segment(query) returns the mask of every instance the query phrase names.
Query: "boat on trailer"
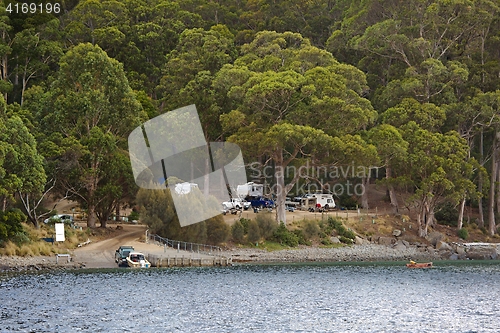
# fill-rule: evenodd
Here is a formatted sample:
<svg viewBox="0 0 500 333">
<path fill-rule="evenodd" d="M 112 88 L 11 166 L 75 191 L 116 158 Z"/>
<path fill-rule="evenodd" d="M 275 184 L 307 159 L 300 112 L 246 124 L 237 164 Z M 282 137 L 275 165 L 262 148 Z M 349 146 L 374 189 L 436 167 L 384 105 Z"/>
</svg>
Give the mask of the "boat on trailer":
<svg viewBox="0 0 500 333">
<path fill-rule="evenodd" d="M 127 266 L 133 268 L 150 268 L 151 266 L 150 262 L 146 259 L 143 253 L 137 252 L 130 252 L 128 257 L 126 258 Z"/>
<path fill-rule="evenodd" d="M 410 261 L 410 263 L 408 263 L 407 262 L 406 267 L 411 268 L 429 268 L 433 267 L 433 263 L 431 262 L 422 263 L 418 263 L 413 261 Z"/>
</svg>

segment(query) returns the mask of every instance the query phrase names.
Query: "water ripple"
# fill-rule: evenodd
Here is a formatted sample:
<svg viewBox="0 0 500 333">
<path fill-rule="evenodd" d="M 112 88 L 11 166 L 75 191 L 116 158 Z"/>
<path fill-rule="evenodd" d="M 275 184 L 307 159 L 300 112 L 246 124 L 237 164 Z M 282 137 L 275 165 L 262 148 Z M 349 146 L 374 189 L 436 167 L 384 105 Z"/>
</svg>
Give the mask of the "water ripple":
<svg viewBox="0 0 500 333">
<path fill-rule="evenodd" d="M 500 270 L 499 265 L 472 264 L 445 264 L 429 270 L 410 270 L 395 264 L 283 265 L 239 266 L 223 268 L 186 268 L 139 270 L 85 270 L 72 272 L 8 275 L 0 276 L 0 332 L 324 332 L 496 332 L 500 308 L 498 304 Z"/>
</svg>

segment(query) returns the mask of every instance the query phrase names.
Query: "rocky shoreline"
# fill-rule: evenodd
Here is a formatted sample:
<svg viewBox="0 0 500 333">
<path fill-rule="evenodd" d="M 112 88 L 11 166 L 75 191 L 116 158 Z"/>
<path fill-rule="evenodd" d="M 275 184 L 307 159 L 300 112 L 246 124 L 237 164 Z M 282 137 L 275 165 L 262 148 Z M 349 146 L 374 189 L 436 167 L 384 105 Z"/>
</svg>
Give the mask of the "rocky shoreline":
<svg viewBox="0 0 500 333">
<path fill-rule="evenodd" d="M 268 252 L 268 251 L 255 248 L 243 248 L 223 251 L 222 256 L 231 256 L 234 263 L 241 262 L 269 263 L 276 262 L 283 262 L 287 263 L 296 262 L 325 262 L 348 261 L 356 262 L 359 261 L 385 261 L 434 260 L 443 259 L 439 253 L 430 253 L 426 251 L 421 251 L 416 248 L 397 249 L 389 246 L 374 244 L 367 244 L 363 245 L 356 245 L 333 248 L 319 247 L 300 247 L 295 249 L 291 249 Z"/>
<path fill-rule="evenodd" d="M 69 263 L 65 260 L 61 260 L 58 264 L 55 257 L 43 256 L 28 257 L 12 256 L 0 256 L 0 273 L 5 272 L 31 272 L 47 270 L 59 270 L 78 269 L 86 267 L 82 263 L 78 263 L 71 261 Z"/>
<path fill-rule="evenodd" d="M 483 260 L 500 258 L 500 244 L 482 244 L 478 243 L 458 244 L 448 244 L 439 240 L 434 246 L 425 244 L 405 242 L 401 240 L 384 244 L 368 242 L 365 240 L 363 244 L 337 247 L 325 247 L 307 246 L 270 252 L 262 249 L 254 248 L 234 248 L 225 250 L 217 255 L 232 258 L 232 263 L 281 263 L 304 262 L 366 262 L 389 261 L 407 261 L 411 260 L 420 261 L 451 260 Z M 84 264 L 72 261 L 68 262 L 64 259 L 56 263 L 56 257 L 32 257 L 0 256 L 0 272 L 12 272 L 79 269 L 86 268 Z"/>
</svg>

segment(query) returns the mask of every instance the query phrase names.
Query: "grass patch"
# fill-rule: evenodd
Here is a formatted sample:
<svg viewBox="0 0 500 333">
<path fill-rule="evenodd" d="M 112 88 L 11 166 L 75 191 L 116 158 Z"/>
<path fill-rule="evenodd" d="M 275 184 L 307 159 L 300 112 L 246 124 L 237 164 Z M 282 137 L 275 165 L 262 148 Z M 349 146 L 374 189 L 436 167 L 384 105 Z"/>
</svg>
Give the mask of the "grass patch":
<svg viewBox="0 0 500 333">
<path fill-rule="evenodd" d="M 252 245 L 249 247 L 257 249 L 261 249 L 265 250 L 269 252 L 277 251 L 286 249 L 290 249 L 290 247 L 280 244 L 279 242 L 271 241 L 265 240 L 267 241 L 265 241 L 258 243 L 258 246 Z"/>
</svg>

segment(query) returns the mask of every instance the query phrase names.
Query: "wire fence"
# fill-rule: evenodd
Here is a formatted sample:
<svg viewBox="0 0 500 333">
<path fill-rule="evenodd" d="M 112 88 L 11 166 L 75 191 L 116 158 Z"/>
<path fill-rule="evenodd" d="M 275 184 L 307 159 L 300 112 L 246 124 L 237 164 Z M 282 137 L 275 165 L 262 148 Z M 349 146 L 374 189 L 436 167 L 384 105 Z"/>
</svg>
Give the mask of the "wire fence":
<svg viewBox="0 0 500 333">
<path fill-rule="evenodd" d="M 186 251 L 199 253 L 216 254 L 221 252 L 222 250 L 220 247 L 216 246 L 188 242 L 173 240 L 159 236 L 155 234 L 148 234 L 148 240 L 154 242 L 159 243 L 164 246 L 167 246 L 177 250 L 181 250 Z"/>
</svg>

